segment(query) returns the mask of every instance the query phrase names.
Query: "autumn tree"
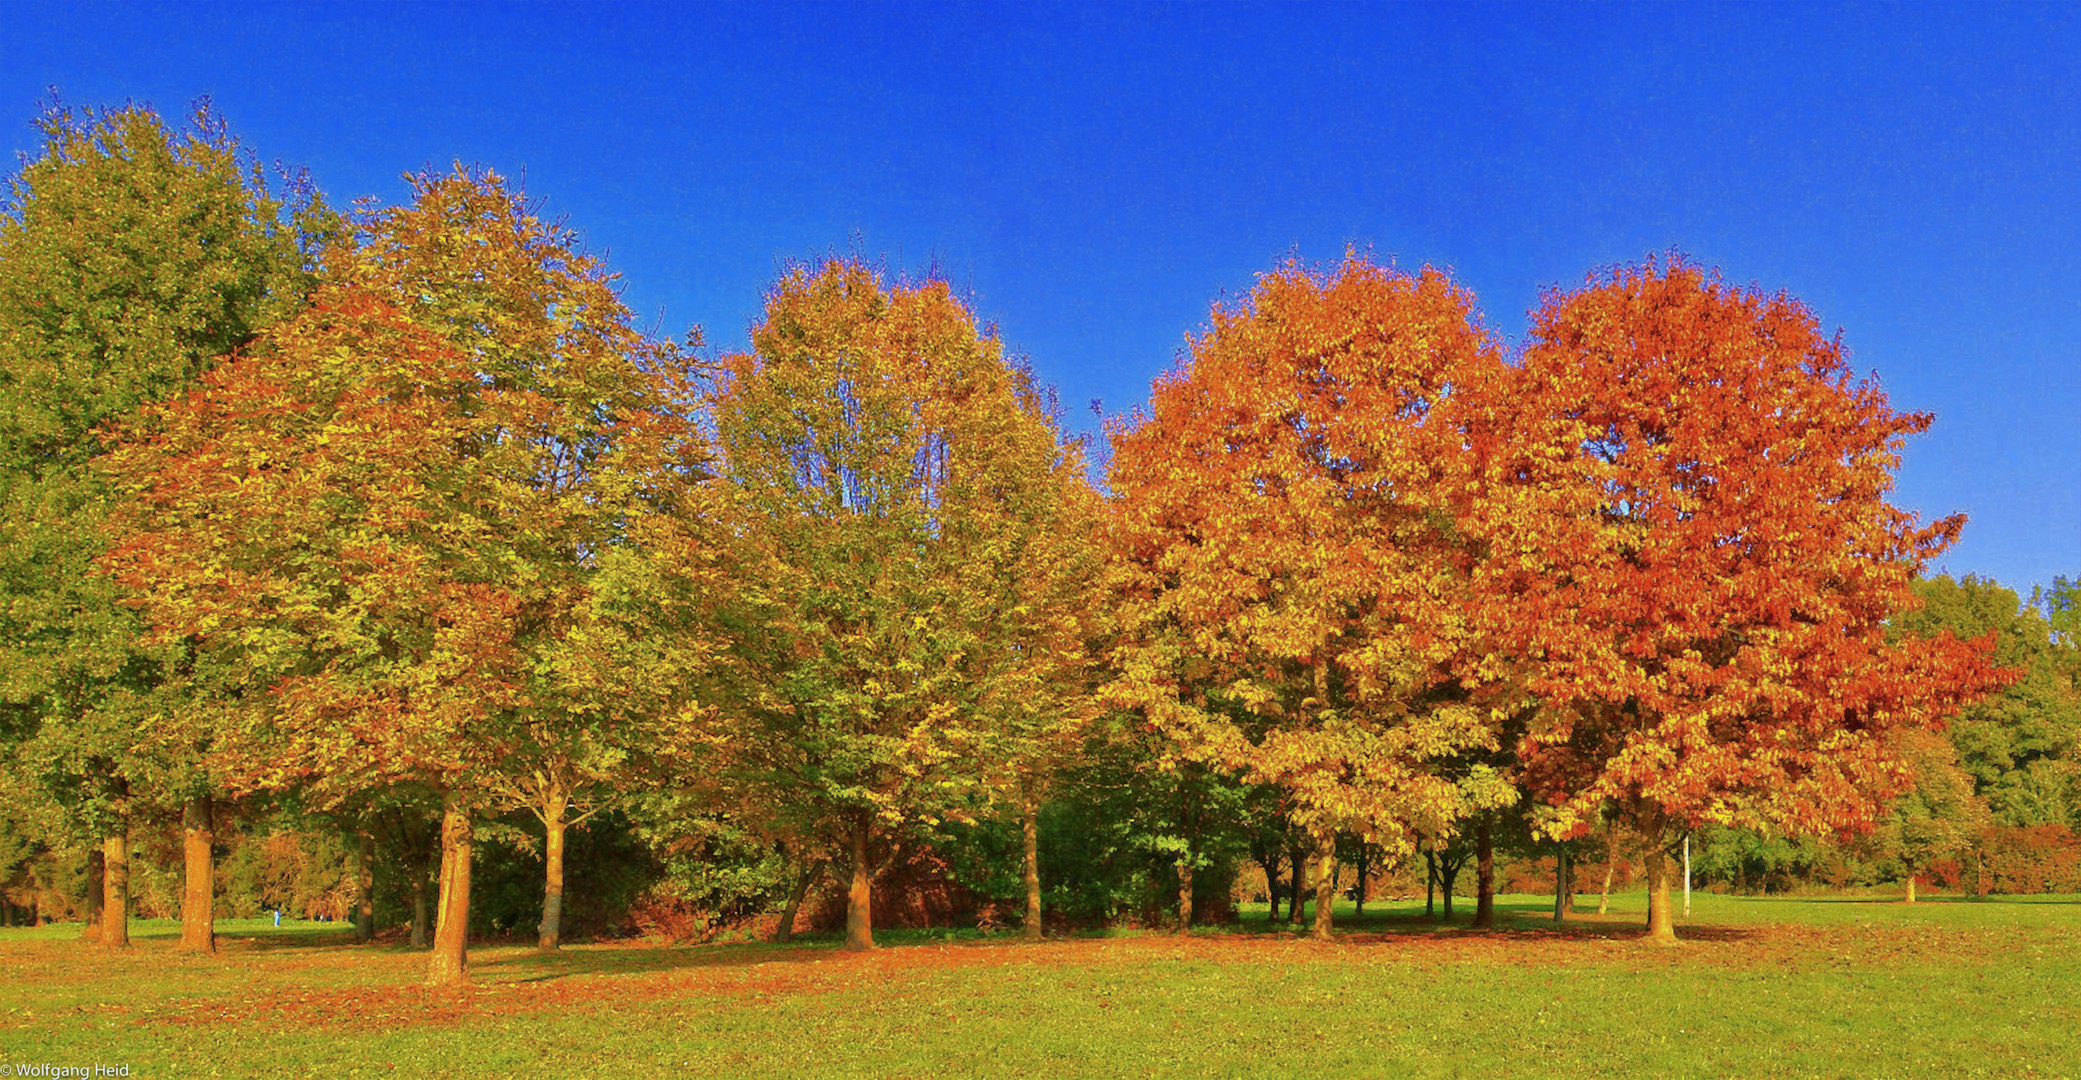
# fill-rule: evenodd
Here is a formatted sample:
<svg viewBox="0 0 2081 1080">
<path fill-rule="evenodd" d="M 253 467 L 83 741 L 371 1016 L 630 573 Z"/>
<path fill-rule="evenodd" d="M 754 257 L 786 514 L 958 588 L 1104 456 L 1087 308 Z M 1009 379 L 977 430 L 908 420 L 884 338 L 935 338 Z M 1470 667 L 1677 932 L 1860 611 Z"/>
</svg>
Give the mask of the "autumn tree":
<svg viewBox="0 0 2081 1080">
<path fill-rule="evenodd" d="M 186 638 L 239 680 L 219 686 L 228 767 L 251 788 L 304 787 L 318 807 L 392 784 L 424 784 L 443 799 L 439 904 L 430 981 L 465 981 L 473 820 L 517 771 L 542 766 L 545 732 L 588 723 L 556 684 L 556 665 L 599 551 L 616 540 L 632 484 L 618 464 L 673 456 L 631 447 L 676 439 L 668 358 L 633 329 L 600 264 L 579 252 L 569 231 L 540 222 L 491 172 L 460 171 L 416 177 L 412 205 L 360 215 L 355 246 L 329 253 L 328 284 L 305 311 L 211 373 L 198 393 L 144 414 L 112 457 L 113 472 L 140 508 L 107 563 L 162 636 Z"/>
<path fill-rule="evenodd" d="M 730 591 L 723 603 L 718 745 L 728 745 L 729 775 L 798 833 L 822 833 L 831 849 L 850 853 L 847 947 L 871 948 L 871 862 L 877 835 L 913 824 L 971 817 L 987 795 L 987 763 L 1006 756 L 1007 722 L 1030 731 L 1049 681 L 1081 663 L 1061 574 L 1078 562 L 1053 546 L 1075 540 L 1077 462 L 1038 403 L 1030 379 L 1006 363 L 1000 346 L 943 282 L 893 283 L 857 259 L 791 269 L 770 291 L 749 352 L 726 358 L 714 405 L 730 544 Z"/>
<path fill-rule="evenodd" d="M 1329 934 L 1336 836 L 1346 830 L 1395 852 L 1410 850 L 1413 834 L 1438 836 L 1466 814 L 1512 797 L 1500 774 L 1486 767 L 1455 778 L 1431 766 L 1457 751 L 1494 743 L 1485 712 L 1469 696 L 1486 678 L 1466 610 L 1477 602 L 1467 568 L 1474 552 L 1455 525 L 1476 485 L 1458 401 L 1465 389 L 1502 371 L 1496 346 L 1474 322 L 1471 298 L 1433 269 L 1412 276 L 1350 254 L 1336 270 L 1318 274 L 1292 263 L 1262 277 L 1248 298 L 1213 311 L 1210 330 L 1192 339 L 1189 360 L 1155 385 L 1148 413 L 1114 432 L 1109 484 L 1117 498 L 1125 638 L 1112 697 L 1176 740 L 1183 754 L 1291 791 L 1290 819 L 1312 838 L 1318 937 Z"/>
<path fill-rule="evenodd" d="M 204 101 L 183 127 L 170 127 L 147 106 L 75 111 L 52 105 L 37 121 L 44 145 L 12 178 L 0 222 L 0 714 L 6 717 L 5 743 L 22 786 L 64 806 L 71 825 L 99 841 L 106 870 L 103 942 L 127 943 L 126 835 L 132 814 L 168 806 L 185 818 L 184 946 L 211 949 L 211 798 L 218 786 L 194 740 L 139 738 L 139 718 L 154 711 L 186 708 L 175 673 L 185 661 L 180 649 L 150 650 L 106 579 L 91 572 L 112 498 L 92 465 L 101 452 L 100 430 L 145 405 L 189 388 L 217 357 L 231 353 L 300 304 L 308 283 L 305 248 L 330 229 L 332 218 L 307 185 L 291 184 L 287 199 L 271 193 L 263 175 Z"/>
<path fill-rule="evenodd" d="M 1894 413 L 1876 383 L 1853 376 L 1840 345 L 1796 299 L 1731 287 L 1680 260 L 1624 268 L 1544 299 L 1509 398 L 1511 448 L 1491 460 L 1495 475 L 1548 493 L 1552 513 L 1520 520 L 1497 536 L 1514 559 L 1491 570 L 1518 578 L 1517 624 L 1543 634 L 1539 674 L 1527 684 L 1545 704 L 1517 749 L 1531 791 L 1553 807 L 1556 836 L 1586 831 L 1608 807 L 1637 830 L 1646 853 L 1653 941 L 1673 942 L 1665 851 L 1685 830 L 1716 822 L 1802 835 L 1868 830 L 1884 801 L 1907 784 L 1894 733 L 1936 723 L 1992 684 L 1986 641 L 1890 640 L 1885 622 L 1915 604 L 1910 581 L 1926 561 L 1957 538 L 1962 517 L 1925 524 L 1886 501 L 1904 439 L 1928 427 L 1929 415 Z"/>
</svg>

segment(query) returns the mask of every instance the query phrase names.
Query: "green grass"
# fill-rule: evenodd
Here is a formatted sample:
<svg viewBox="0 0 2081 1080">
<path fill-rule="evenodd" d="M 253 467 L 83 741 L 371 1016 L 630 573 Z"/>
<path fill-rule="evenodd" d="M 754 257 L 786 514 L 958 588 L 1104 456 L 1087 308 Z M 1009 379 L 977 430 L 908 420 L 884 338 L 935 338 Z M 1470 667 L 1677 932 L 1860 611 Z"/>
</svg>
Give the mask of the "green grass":
<svg viewBox="0 0 2081 1080">
<path fill-rule="evenodd" d="M 1451 926 L 1423 921 L 1419 904 L 1375 905 L 1328 946 L 1264 924 L 1260 905 L 1238 930 L 1191 935 L 1117 934 L 1021 946 L 1002 936 L 909 932 L 870 956 L 842 955 L 829 942 L 691 947 L 578 946 L 546 959 L 519 945 L 473 949 L 474 988 L 458 995 L 419 989 L 425 956 L 394 946 L 353 946 L 330 924 L 220 923 L 226 946 L 215 959 L 182 955 L 173 923 L 136 924 L 133 948 L 118 954 L 76 942 L 77 925 L 0 932 L 0 1063 L 130 1064 L 130 1076 L 963 1077 L 2072 1077 L 2080 1075 L 2081 898 L 1936 899 L 1910 907 L 1883 899 L 1696 897 L 1681 949 L 1657 949 L 1637 941 L 1643 897 L 1614 896 L 1611 917 L 1555 930 L 1541 897 L 1503 897 L 1504 930 L 1487 934 Z"/>
</svg>

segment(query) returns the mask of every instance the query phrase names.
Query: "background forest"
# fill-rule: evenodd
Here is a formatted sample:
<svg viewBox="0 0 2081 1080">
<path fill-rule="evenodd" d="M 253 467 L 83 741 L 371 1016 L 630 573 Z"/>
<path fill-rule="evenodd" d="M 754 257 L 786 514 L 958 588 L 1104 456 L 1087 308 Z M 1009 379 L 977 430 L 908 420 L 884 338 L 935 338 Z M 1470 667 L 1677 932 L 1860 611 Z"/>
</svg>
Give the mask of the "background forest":
<svg viewBox="0 0 2081 1080">
<path fill-rule="evenodd" d="M 432 945 L 434 979 L 463 978 L 470 935 L 703 937 L 835 929 L 868 948 L 874 926 L 1190 926 L 1259 900 L 1326 935 L 1334 895 L 1467 895 L 1485 918 L 1494 892 L 1649 887 L 1667 931 L 1668 854 L 1687 843 L 1695 883 L 1744 892 L 1922 883 L 1975 892 L 2081 891 L 2081 585 L 2064 577 L 2029 591 L 1923 572 L 1965 523 L 1919 521 L 1885 501 L 1904 441 L 1930 418 L 1893 411 L 1798 300 L 1732 287 L 1676 256 L 1609 271 L 1547 298 L 1523 347 L 1506 350 L 1451 279 L 1350 254 L 1336 266 L 1279 265 L 1211 319 L 1149 403 L 1094 447 L 1067 435 L 1058 402 L 949 285 L 841 256 L 788 268 L 770 288 L 748 351 L 727 355 L 641 330 L 604 265 L 494 172 L 463 166 L 415 175 L 409 203 L 332 208 L 305 175 L 264 171 L 206 106 L 176 127 L 146 109 L 53 110 L 9 189 L 0 236 L 0 920 L 77 920 L 115 946 L 129 916 L 183 917 L 190 947 L 212 948 L 210 918 L 276 910 Z"/>
</svg>

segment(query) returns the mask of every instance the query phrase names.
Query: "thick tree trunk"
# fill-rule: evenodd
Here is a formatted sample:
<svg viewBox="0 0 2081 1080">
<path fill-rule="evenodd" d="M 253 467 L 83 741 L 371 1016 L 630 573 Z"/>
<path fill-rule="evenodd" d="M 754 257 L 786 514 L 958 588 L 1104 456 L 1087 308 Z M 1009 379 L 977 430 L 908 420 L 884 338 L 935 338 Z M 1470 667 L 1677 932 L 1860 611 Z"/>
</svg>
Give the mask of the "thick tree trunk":
<svg viewBox="0 0 2081 1080">
<path fill-rule="evenodd" d="M 807 892 L 822 869 L 822 862 L 818 859 L 807 859 L 803 863 L 784 907 L 774 938 L 775 943 L 784 944 L 791 941 L 794 927 L 794 923 Z"/>
<path fill-rule="evenodd" d="M 1448 857 L 1440 861 L 1440 892 L 1442 900 L 1442 918 L 1448 922 L 1452 920 L 1457 877 L 1464 864 L 1464 855 L 1457 859 Z"/>
<path fill-rule="evenodd" d="M 1331 939 L 1335 891 L 1337 876 L 1335 861 L 1335 834 L 1326 834 L 1318 839 L 1316 851 L 1315 910 L 1311 935 L 1316 940 L 1327 941 Z"/>
<path fill-rule="evenodd" d="M 1917 877 L 1911 868 L 1906 878 L 1905 903 L 1912 904 L 1917 902 L 1916 891 Z"/>
<path fill-rule="evenodd" d="M 445 799 L 441 838 L 441 864 L 438 894 L 437 919 L 427 981 L 430 986 L 458 986 L 468 984 L 467 950 L 474 826 L 460 794 L 450 792 Z"/>
<path fill-rule="evenodd" d="M 355 937 L 357 941 L 365 943 L 372 941 L 374 933 L 373 904 L 373 854 L 371 837 L 365 832 L 356 832 L 356 890 Z"/>
<path fill-rule="evenodd" d="M 1561 850 L 1560 865 L 1563 871 L 1561 900 L 1563 916 L 1573 914 L 1575 910 L 1577 883 L 1577 864 L 1571 851 L 1564 846 Z"/>
<path fill-rule="evenodd" d="M 1292 867 L 1292 891 L 1286 895 L 1286 925 L 1291 926 L 1301 926 L 1301 919 L 1307 903 L 1303 897 L 1307 897 L 1307 854 L 1297 847 L 1290 847 L 1286 852 L 1286 864 Z"/>
<path fill-rule="evenodd" d="M 1658 819 L 1649 824 L 1643 825 L 1641 831 L 1645 853 L 1646 873 L 1649 896 L 1648 927 L 1647 941 L 1660 945 L 1677 945 L 1672 920 L 1668 857 L 1663 845 L 1663 832 Z"/>
<path fill-rule="evenodd" d="M 1609 897 L 1614 871 L 1615 862 L 1612 851 L 1608 847 L 1606 855 L 1605 869 L 1598 907 L 1597 914 L 1602 916 L 1607 914 Z"/>
<path fill-rule="evenodd" d="M 128 930 L 129 880 L 127 823 L 104 839 L 104 889 L 100 943 L 109 948 L 125 948 L 130 944 Z"/>
<path fill-rule="evenodd" d="M 1189 934 L 1192 926 L 1193 908 L 1194 868 L 1192 854 L 1188 851 L 1181 855 L 1175 864 L 1178 878 L 1178 916 L 1176 932 L 1180 934 Z"/>
<path fill-rule="evenodd" d="M 1556 858 L 1556 887 L 1553 913 L 1554 921 L 1558 923 L 1565 921 L 1569 906 L 1567 902 L 1570 891 L 1568 850 L 1564 847 L 1558 847 Z"/>
<path fill-rule="evenodd" d="M 84 908 L 83 923 L 79 941 L 97 941 L 100 935 L 105 887 L 105 852 L 98 847 L 89 852 L 86 891 L 83 903 Z"/>
<path fill-rule="evenodd" d="M 207 953 L 214 952 L 213 912 L 214 884 L 212 851 L 213 839 L 210 801 L 206 795 L 188 800 L 183 812 L 184 886 L 182 909 L 183 928 L 181 945 L 185 949 Z"/>
<path fill-rule="evenodd" d="M 1491 813 L 1484 812 L 1477 823 L 1477 906 L 1472 926 L 1478 929 L 1493 928 L 1495 919 L 1494 906 L 1494 863 Z"/>
<path fill-rule="evenodd" d="M 1022 928 L 1023 940 L 1037 942 L 1043 938 L 1041 885 L 1038 864 L 1038 800 L 1029 794 L 1025 799 L 1022 808 L 1023 881 L 1025 893 L 1025 907 Z"/>
<path fill-rule="evenodd" d="M 873 949 L 871 906 L 871 868 L 868 861 L 868 853 L 870 834 L 870 819 L 864 812 L 855 820 L 852 838 L 852 878 L 848 896 L 846 950 L 863 951 Z"/>
<path fill-rule="evenodd" d="M 543 911 L 538 930 L 538 952 L 556 952 L 560 945 L 561 920 L 564 889 L 564 865 L 566 822 L 569 801 L 560 790 L 544 797 L 543 818 L 545 826 L 545 857 L 546 869 Z"/>
</svg>

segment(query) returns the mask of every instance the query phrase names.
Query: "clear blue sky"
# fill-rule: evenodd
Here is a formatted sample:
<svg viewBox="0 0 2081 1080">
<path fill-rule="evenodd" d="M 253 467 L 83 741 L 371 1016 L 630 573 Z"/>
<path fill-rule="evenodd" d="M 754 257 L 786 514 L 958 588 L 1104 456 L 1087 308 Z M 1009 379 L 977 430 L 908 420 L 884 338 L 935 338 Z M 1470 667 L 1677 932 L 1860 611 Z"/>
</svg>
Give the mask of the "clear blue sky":
<svg viewBox="0 0 2081 1080">
<path fill-rule="evenodd" d="M 1517 339 L 1542 286 L 1574 284 L 1593 268 L 1677 247 L 1736 281 L 1787 290 L 1810 304 L 1903 409 L 1934 411 L 1936 426 L 1909 446 L 1896 500 L 1930 518 L 1963 509 L 1972 520 L 1943 566 L 2022 588 L 2081 564 L 2081 6 L 1517 6 L 942 5 L 207 6 L 8 3 L 0 12 L 0 142 L 29 150 L 37 100 L 53 85 L 74 105 L 147 100 L 172 116 L 206 93 L 262 157 L 308 165 L 330 198 L 402 197 L 402 171 L 464 159 L 519 176 L 625 274 L 627 298 L 673 333 L 699 322 L 717 347 L 738 348 L 780 261 L 858 247 L 913 272 L 936 262 L 1059 391 L 1086 428 L 1091 398 L 1115 414 L 1136 406 L 1216 299 L 1240 293 L 1284 255 L 1329 262 L 1354 243 L 1406 265 L 1438 264 L 1476 292 L 1491 327 Z"/>
</svg>

